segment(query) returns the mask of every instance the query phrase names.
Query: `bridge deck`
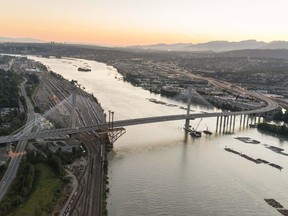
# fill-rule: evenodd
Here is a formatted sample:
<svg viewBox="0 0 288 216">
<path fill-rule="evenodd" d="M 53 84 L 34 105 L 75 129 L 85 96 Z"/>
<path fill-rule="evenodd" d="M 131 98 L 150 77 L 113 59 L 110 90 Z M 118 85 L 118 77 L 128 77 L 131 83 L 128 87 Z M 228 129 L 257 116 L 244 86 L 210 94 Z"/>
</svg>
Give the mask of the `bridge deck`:
<svg viewBox="0 0 288 216">
<path fill-rule="evenodd" d="M 116 121 L 113 123 L 114 127 L 122 127 L 135 125 L 152 123 L 168 121 L 172 121 L 188 119 L 205 118 L 212 117 L 225 116 L 249 114 L 255 114 L 268 112 L 278 108 L 278 104 L 271 100 L 262 96 L 268 104 L 267 106 L 256 110 L 243 111 L 235 112 L 225 112 L 203 113 L 199 113 L 187 115 L 187 114 L 174 115 L 164 116 L 151 117 L 141 118 L 122 120 Z M 65 128 L 50 130 L 45 130 L 27 134 L 24 133 L 19 135 L 20 134 L 9 136 L 4 136 L 0 137 L 0 143 L 12 142 L 17 141 L 28 139 L 44 138 L 49 137 L 63 136 L 69 134 L 73 134 L 81 132 L 90 131 L 94 131 L 109 127 L 108 123 L 103 123 L 105 124 L 89 125 L 85 126 L 74 129 L 69 128 Z M 260 98 L 260 96 L 257 97 Z"/>
</svg>

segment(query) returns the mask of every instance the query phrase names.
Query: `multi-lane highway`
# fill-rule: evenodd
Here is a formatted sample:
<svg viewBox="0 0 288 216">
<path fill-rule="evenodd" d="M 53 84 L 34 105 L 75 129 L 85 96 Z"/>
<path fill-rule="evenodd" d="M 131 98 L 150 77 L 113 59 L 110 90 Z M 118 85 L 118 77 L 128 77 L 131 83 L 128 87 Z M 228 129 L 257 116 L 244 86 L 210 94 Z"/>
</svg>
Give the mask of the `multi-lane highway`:
<svg viewBox="0 0 288 216">
<path fill-rule="evenodd" d="M 0 183 L 0 200 L 2 200 L 10 185 L 12 181 L 15 177 L 22 157 L 22 153 L 24 152 L 27 142 L 28 141 L 24 139 L 20 141 L 19 141 L 15 150 L 15 156 L 11 158 L 10 162 L 6 171 Z M 33 106 L 25 91 L 25 85 L 26 81 L 21 84 L 20 88 L 21 90 L 21 94 L 25 97 L 27 108 L 27 119 L 26 124 L 23 130 L 23 133 L 30 133 L 32 129 L 31 124 L 34 120 L 34 111 Z"/>
</svg>

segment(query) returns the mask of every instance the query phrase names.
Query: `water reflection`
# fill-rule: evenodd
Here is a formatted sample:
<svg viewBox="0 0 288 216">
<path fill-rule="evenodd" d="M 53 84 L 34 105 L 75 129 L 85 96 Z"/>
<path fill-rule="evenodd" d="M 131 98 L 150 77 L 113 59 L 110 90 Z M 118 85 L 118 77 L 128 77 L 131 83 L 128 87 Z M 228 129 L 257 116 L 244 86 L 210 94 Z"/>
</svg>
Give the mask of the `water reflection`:
<svg viewBox="0 0 288 216">
<path fill-rule="evenodd" d="M 274 198 L 288 208 L 287 157 L 276 153 L 266 148 L 263 144 L 268 144 L 274 146 L 280 146 L 288 153 L 288 144 L 287 140 L 258 132 L 256 128 L 250 128 L 243 124 L 240 127 L 240 116 L 236 120 L 234 133 L 223 133 L 223 127 L 220 133 L 213 133 L 210 137 L 203 136 L 195 140 L 183 132 L 184 121 L 167 122 L 127 127 L 127 133 L 116 142 L 113 152 L 109 156 L 110 163 L 109 167 L 110 191 L 108 210 L 110 215 L 124 216 L 145 215 L 254 215 L 278 215 L 277 211 L 266 203 L 263 198 Z M 178 114 L 186 113 L 180 107 L 185 107 L 184 103 L 153 94 L 124 82 L 118 77 L 122 78 L 114 68 L 93 61 L 69 59 L 64 60 L 38 58 L 34 58 L 48 64 L 53 70 L 69 79 L 75 79 L 84 86 L 97 97 L 105 109 L 115 111 L 115 119 L 125 119 L 141 117 Z M 225 146 L 246 154 L 254 158 L 262 158 L 283 166 L 281 174 L 277 169 L 252 162 L 225 151 Z M 200 124 L 198 130 L 204 131 L 208 125 L 210 131 L 216 131 L 216 118 L 205 118 Z M 258 140 L 261 144 L 247 144 L 235 139 L 234 136 L 245 136 Z M 80 73 L 75 69 L 85 62 L 91 67 L 92 71 L 88 73 Z M 150 102 L 147 97 L 170 104 L 176 104 L 179 107 L 166 106 Z M 194 105 L 190 108 L 197 112 L 211 112 L 211 110 Z M 190 125 L 196 125 L 199 120 L 193 120 Z"/>
</svg>

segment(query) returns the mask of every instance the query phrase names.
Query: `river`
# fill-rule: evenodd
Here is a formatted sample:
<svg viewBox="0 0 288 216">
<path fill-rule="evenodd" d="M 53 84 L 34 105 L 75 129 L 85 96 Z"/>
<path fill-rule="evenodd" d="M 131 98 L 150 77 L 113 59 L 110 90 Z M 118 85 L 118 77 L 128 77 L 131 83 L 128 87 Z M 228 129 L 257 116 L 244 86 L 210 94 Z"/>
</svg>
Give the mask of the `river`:
<svg viewBox="0 0 288 216">
<path fill-rule="evenodd" d="M 197 139 L 185 136 L 183 129 L 184 121 L 167 122 L 127 127 L 127 131 L 114 145 L 114 150 L 109 156 L 109 184 L 110 192 L 108 200 L 108 213 L 112 216 L 165 215 L 177 215 L 181 216 L 200 215 L 206 216 L 213 215 L 253 215 L 262 216 L 281 215 L 265 202 L 263 198 L 273 198 L 288 208 L 287 157 L 276 153 L 265 147 L 266 144 L 282 148 L 288 153 L 288 141 L 285 139 L 260 133 L 254 128 L 239 128 L 239 118 L 236 119 L 236 126 L 234 134 L 215 134 L 216 118 L 202 119 L 198 129 L 203 130 L 208 127 L 214 134 L 210 137 L 203 136 Z M 47 65 L 53 70 L 69 80 L 74 79 L 97 97 L 105 111 L 111 110 L 115 112 L 115 119 L 127 119 L 132 118 L 176 114 L 182 114 L 186 112 L 178 107 L 185 106 L 185 104 L 154 94 L 123 81 L 122 76 L 112 67 L 98 62 L 79 59 L 63 59 L 30 57 Z M 265 164 L 257 164 L 224 150 L 226 146 L 255 158 L 261 158 L 280 165 L 285 168 L 281 171 Z M 261 141 L 258 145 L 244 143 L 234 138 L 237 136 L 246 136 Z M 194 105 L 190 108 L 196 112 L 210 112 L 215 111 Z M 88 65 L 92 68 L 92 72 L 78 72 L 77 67 Z M 150 97 L 156 99 L 175 106 L 168 106 L 149 102 Z M 190 122 L 195 127 L 199 122 L 199 118 Z"/>
</svg>

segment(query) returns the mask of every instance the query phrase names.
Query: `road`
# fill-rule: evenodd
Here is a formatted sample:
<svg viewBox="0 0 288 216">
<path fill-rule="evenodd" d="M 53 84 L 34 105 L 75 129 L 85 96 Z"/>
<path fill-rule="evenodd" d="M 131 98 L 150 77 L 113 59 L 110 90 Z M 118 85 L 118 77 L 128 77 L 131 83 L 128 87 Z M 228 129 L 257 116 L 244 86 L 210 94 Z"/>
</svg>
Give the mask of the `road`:
<svg viewBox="0 0 288 216">
<path fill-rule="evenodd" d="M 15 177 L 22 157 L 22 153 L 24 152 L 27 142 L 27 140 L 23 140 L 19 141 L 15 150 L 16 156 L 11 158 L 10 162 L 6 171 L 0 183 L 0 200 L 2 200 L 6 193 L 12 181 Z M 24 130 L 26 134 L 27 133 L 30 133 L 32 128 L 31 129 L 31 124 L 34 120 L 34 109 L 32 104 L 26 93 L 25 88 L 25 84 L 27 80 L 22 83 L 20 87 L 21 93 L 25 98 L 27 107 L 27 118 Z"/>
</svg>

